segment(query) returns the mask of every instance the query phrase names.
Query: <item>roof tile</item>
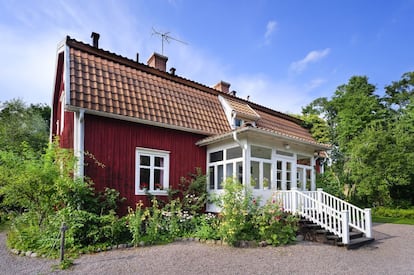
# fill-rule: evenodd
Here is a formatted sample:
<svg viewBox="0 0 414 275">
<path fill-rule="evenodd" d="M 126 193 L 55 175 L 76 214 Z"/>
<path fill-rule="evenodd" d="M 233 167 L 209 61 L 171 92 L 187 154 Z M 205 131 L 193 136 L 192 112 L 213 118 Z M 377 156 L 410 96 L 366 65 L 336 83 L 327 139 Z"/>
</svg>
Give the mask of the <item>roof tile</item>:
<svg viewBox="0 0 414 275">
<path fill-rule="evenodd" d="M 181 127 L 193 132 L 203 133 L 207 135 L 216 135 L 228 132 L 231 129 L 217 95 L 224 96 L 233 109 L 241 116 L 255 120 L 257 127 L 308 141 L 315 142 L 308 131 L 299 124 L 297 120 L 289 116 L 245 100 L 235 97 L 186 79 L 166 73 L 100 49 L 95 48 L 72 39 L 68 38 L 67 42 L 69 46 L 70 56 L 69 64 L 70 68 L 70 94 L 71 100 L 70 104 L 75 107 L 89 109 L 93 111 L 109 113 L 152 123 L 160 123 L 172 127 Z"/>
</svg>

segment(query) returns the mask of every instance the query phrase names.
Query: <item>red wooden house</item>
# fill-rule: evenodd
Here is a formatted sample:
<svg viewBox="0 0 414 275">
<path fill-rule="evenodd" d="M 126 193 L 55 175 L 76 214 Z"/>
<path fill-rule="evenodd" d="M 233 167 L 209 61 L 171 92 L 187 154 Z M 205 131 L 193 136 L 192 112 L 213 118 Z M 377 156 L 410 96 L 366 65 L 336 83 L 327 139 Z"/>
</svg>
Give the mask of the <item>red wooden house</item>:
<svg viewBox="0 0 414 275">
<path fill-rule="evenodd" d="M 77 172 L 79 176 L 87 176 L 94 181 L 96 189 L 102 190 L 106 187 L 117 189 L 128 205 L 133 206 L 140 200 L 146 200 L 145 189 L 155 195 L 167 195 L 167 188 L 179 188 L 180 178 L 200 167 L 209 176 L 205 186 L 211 193 L 221 193 L 223 179 L 232 176 L 244 184 L 252 184 L 255 194 L 267 197 L 274 190 L 288 190 L 295 187 L 301 190 L 315 190 L 315 174 L 318 169 L 319 152 L 329 148 L 315 141 L 300 120 L 236 96 L 236 92 L 228 90 L 231 85 L 222 81 L 212 88 L 176 75 L 174 68 L 166 72 L 167 57 L 154 53 L 145 64 L 129 59 L 99 48 L 98 44 L 99 34 L 93 34 L 93 45 L 86 44 L 68 37 L 58 46 L 52 112 L 51 137 L 59 135 L 61 147 L 73 149 L 79 160 Z M 215 211 L 214 205 L 209 205 L 208 210 Z"/>
</svg>

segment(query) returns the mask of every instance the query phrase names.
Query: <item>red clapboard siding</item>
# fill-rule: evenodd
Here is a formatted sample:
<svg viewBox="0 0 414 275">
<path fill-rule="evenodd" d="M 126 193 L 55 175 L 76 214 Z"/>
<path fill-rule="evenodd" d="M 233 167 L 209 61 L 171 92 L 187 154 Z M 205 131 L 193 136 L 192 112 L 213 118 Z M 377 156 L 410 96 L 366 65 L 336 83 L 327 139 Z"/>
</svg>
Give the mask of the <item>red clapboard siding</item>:
<svg viewBox="0 0 414 275">
<path fill-rule="evenodd" d="M 95 184 L 95 188 L 100 191 L 105 189 L 105 187 L 113 188 L 119 191 L 122 197 L 126 197 L 126 202 L 121 212 L 125 212 L 126 206 L 134 207 L 139 200 L 146 202 L 146 196 L 139 196 L 135 195 L 135 155 L 136 147 L 140 147 L 170 151 L 170 188 L 179 188 L 180 178 L 194 172 L 196 167 L 200 167 L 205 173 L 206 161 L 206 149 L 194 145 L 198 141 L 206 136 L 169 129 L 130 122 L 90 115 L 85 115 L 85 151 L 90 152 L 97 160 L 105 165 L 105 168 L 98 167 L 93 159 L 85 156 L 85 174 L 92 179 Z"/>
<path fill-rule="evenodd" d="M 74 113 L 72 112 L 64 112 L 64 117 L 65 115 L 64 122 L 64 126 L 63 131 L 60 136 L 60 147 L 69 149 L 73 149 L 74 147 Z"/>
</svg>

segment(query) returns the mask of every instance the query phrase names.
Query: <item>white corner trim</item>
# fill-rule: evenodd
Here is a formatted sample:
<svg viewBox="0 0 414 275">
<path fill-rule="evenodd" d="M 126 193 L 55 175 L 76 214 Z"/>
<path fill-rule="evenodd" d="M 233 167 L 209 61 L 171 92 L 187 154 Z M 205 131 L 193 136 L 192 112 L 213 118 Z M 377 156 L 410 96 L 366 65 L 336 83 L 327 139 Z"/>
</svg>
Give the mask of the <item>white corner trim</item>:
<svg viewBox="0 0 414 275">
<path fill-rule="evenodd" d="M 227 101 L 223 96 L 219 95 L 218 96 L 219 102 L 220 102 L 223 108 L 226 115 L 226 117 L 231 128 L 232 129 L 236 128 L 235 127 L 233 119 L 234 119 L 233 114 L 233 110 L 229 103 Z"/>
<path fill-rule="evenodd" d="M 66 98 L 65 102 L 65 106 L 63 106 L 66 110 L 66 106 L 71 105 L 70 98 L 70 50 L 69 46 L 66 45 L 65 49 L 64 58 L 64 77 L 63 81 L 64 85 L 64 89 Z"/>
</svg>

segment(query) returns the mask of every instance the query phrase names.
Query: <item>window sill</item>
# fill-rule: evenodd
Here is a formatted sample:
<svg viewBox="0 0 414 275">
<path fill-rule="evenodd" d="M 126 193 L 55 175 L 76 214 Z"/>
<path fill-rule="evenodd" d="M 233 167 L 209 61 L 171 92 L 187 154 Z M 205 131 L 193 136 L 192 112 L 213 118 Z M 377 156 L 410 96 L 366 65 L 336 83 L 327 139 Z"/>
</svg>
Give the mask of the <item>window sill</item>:
<svg viewBox="0 0 414 275">
<path fill-rule="evenodd" d="M 152 195 L 161 196 L 166 196 L 168 195 L 168 191 L 166 190 L 158 190 L 146 191 L 140 190 L 138 191 L 137 191 L 135 195 L 147 195 L 148 193 Z"/>
</svg>

